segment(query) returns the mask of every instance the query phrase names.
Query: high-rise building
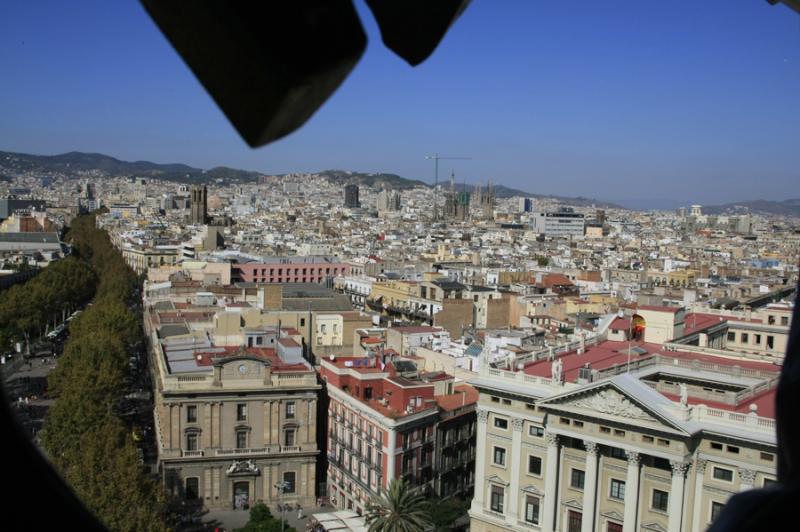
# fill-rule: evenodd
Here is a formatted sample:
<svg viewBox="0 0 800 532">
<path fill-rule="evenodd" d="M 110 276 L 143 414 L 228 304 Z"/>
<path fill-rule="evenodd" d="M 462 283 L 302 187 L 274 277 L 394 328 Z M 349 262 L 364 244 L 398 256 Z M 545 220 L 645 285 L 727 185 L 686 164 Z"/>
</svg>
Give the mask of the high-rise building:
<svg viewBox="0 0 800 532">
<path fill-rule="evenodd" d="M 345 207 L 350 208 L 360 208 L 359 193 L 359 186 L 354 184 L 350 184 L 345 186 L 344 190 L 345 196 Z"/>
<path fill-rule="evenodd" d="M 191 212 L 190 223 L 195 224 L 204 224 L 207 219 L 207 187 L 204 185 L 194 185 L 191 190 Z"/>
<path fill-rule="evenodd" d="M 518 204 L 519 212 L 522 213 L 528 213 L 533 212 L 534 206 L 534 202 L 533 198 L 525 197 L 521 197 Z"/>
</svg>

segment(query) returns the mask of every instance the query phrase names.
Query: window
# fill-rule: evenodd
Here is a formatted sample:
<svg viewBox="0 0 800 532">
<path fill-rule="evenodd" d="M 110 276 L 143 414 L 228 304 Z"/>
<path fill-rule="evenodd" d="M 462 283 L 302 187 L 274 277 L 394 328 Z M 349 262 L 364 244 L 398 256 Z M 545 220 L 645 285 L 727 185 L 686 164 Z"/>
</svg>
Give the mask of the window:
<svg viewBox="0 0 800 532">
<path fill-rule="evenodd" d="M 741 333 L 741 342 L 744 343 L 748 343 L 749 339 L 749 334 L 747 333 Z"/>
<path fill-rule="evenodd" d="M 305 326 L 305 318 L 300 318 L 300 323 L 298 324 L 302 327 Z"/>
<path fill-rule="evenodd" d="M 247 448 L 247 431 L 241 430 L 236 431 L 236 449 L 243 449 Z"/>
<path fill-rule="evenodd" d="M 531 410 L 535 410 L 535 404 L 528 403 L 525 405 L 526 409 Z"/>
<path fill-rule="evenodd" d="M 566 425 L 570 425 L 570 419 L 561 417 L 559 420 L 560 423 Z"/>
<path fill-rule="evenodd" d="M 186 478 L 185 485 L 186 486 L 185 493 L 185 498 L 188 500 L 194 500 L 198 499 L 199 495 L 199 477 L 192 477 Z"/>
<path fill-rule="evenodd" d="M 284 472 L 283 477 L 283 481 L 285 484 L 284 493 L 295 493 L 296 473 L 294 472 Z"/>
<path fill-rule="evenodd" d="M 491 396 L 491 401 L 494 403 L 498 403 L 500 402 L 500 398 L 499 397 Z"/>
<path fill-rule="evenodd" d="M 506 450 L 501 447 L 494 447 L 493 460 L 495 465 L 505 466 L 505 462 Z"/>
<path fill-rule="evenodd" d="M 624 437 L 626 433 L 625 432 L 625 431 L 617 429 L 614 429 L 614 435 L 620 437 Z"/>
<path fill-rule="evenodd" d="M 585 477 L 585 471 L 577 469 L 571 469 L 570 487 L 581 490 L 584 489 Z"/>
<path fill-rule="evenodd" d="M 326 324 L 321 324 L 320 329 L 323 334 L 326 333 Z"/>
<path fill-rule="evenodd" d="M 761 343 L 761 335 L 759 334 L 755 334 L 754 336 L 754 340 L 756 345 L 760 345 Z"/>
<path fill-rule="evenodd" d="M 769 349 L 773 349 L 774 347 L 774 336 L 767 336 L 767 348 Z"/>
<path fill-rule="evenodd" d="M 665 491 L 654 489 L 652 499 L 652 509 L 666 512 L 668 509 L 668 504 L 669 494 Z"/>
<path fill-rule="evenodd" d="M 727 336 L 727 340 L 730 342 L 735 342 L 735 332 L 728 332 Z"/>
<path fill-rule="evenodd" d="M 495 417 L 494 420 L 494 427 L 502 429 L 506 431 L 508 427 L 508 423 L 507 419 L 506 419 Z"/>
<path fill-rule="evenodd" d="M 287 402 L 285 405 L 285 415 L 286 419 L 294 419 L 295 417 L 295 402 L 291 401 L 293 402 Z"/>
<path fill-rule="evenodd" d="M 610 427 L 600 426 L 600 432 L 605 434 L 609 434 L 611 431 Z"/>
<path fill-rule="evenodd" d="M 658 439 L 658 445 L 665 446 L 669 446 L 670 444 L 670 442 L 668 440 L 664 439 Z"/>
<path fill-rule="evenodd" d="M 610 457 L 622 460 L 627 460 L 627 455 L 624 449 L 614 447 L 610 447 Z"/>
<path fill-rule="evenodd" d="M 540 476 L 541 474 L 542 462 L 541 458 L 537 456 L 529 455 L 528 460 L 528 473 L 533 475 Z"/>
<path fill-rule="evenodd" d="M 762 452 L 760 454 L 760 458 L 763 460 L 771 462 L 774 461 L 774 455 L 770 453 Z"/>
<path fill-rule="evenodd" d="M 236 409 L 237 414 L 236 417 L 237 421 L 246 421 L 247 419 L 247 405 L 242 403 L 243 404 L 237 404 Z"/>
<path fill-rule="evenodd" d="M 654 438 L 651 436 L 643 435 L 642 437 L 642 441 L 645 443 L 652 443 L 654 442 Z"/>
<path fill-rule="evenodd" d="M 188 405 L 186 411 L 186 419 L 187 423 L 195 423 L 197 420 L 197 407 L 194 405 Z"/>
<path fill-rule="evenodd" d="M 186 435 L 186 451 L 194 451 L 198 450 L 198 434 L 193 432 Z"/>
<path fill-rule="evenodd" d="M 531 496 L 526 496 L 525 501 L 525 521 L 532 524 L 539 524 L 539 516 L 540 502 L 539 498 Z"/>
<path fill-rule="evenodd" d="M 568 510 L 567 527 L 567 532 L 580 532 L 582 529 L 582 513 L 571 510 Z"/>
<path fill-rule="evenodd" d="M 720 443 L 715 442 L 711 442 L 710 445 L 711 448 L 715 450 L 721 450 L 723 449 L 723 445 Z"/>
<path fill-rule="evenodd" d="M 502 402 L 505 405 L 511 405 L 511 400 L 505 399 L 503 399 Z"/>
<path fill-rule="evenodd" d="M 727 451 L 734 454 L 739 454 L 740 450 L 739 447 L 728 445 L 727 447 Z"/>
<path fill-rule="evenodd" d="M 584 426 L 584 424 L 582 421 L 574 420 L 573 423 L 574 426 L 579 428 Z"/>
<path fill-rule="evenodd" d="M 503 509 L 504 489 L 500 487 L 492 485 L 491 488 L 491 492 L 490 507 L 492 511 L 499 513 L 503 513 Z"/>
<path fill-rule="evenodd" d="M 625 482 L 620 480 L 615 479 L 611 479 L 610 490 L 610 497 L 614 499 L 623 500 L 625 496 Z"/>
<path fill-rule="evenodd" d="M 732 482 L 733 478 L 733 471 L 731 470 L 721 468 L 717 467 L 714 467 L 713 472 L 713 478 L 719 480 L 727 481 L 728 482 Z"/>
<path fill-rule="evenodd" d="M 612 522 L 608 522 L 607 525 L 606 532 L 623 532 L 623 525 L 619 523 Z"/>
<path fill-rule="evenodd" d="M 788 326 L 789 324 L 789 317 L 787 316 L 781 316 L 780 320 L 780 324 L 783 326 Z"/>
<path fill-rule="evenodd" d="M 722 511 L 724 507 L 723 503 L 716 502 L 712 502 L 711 505 L 711 522 L 715 521 L 718 517 Z"/>
<path fill-rule="evenodd" d="M 765 488 L 770 486 L 771 485 L 776 483 L 777 481 L 774 479 L 768 478 L 764 478 L 763 481 L 763 487 Z"/>
<path fill-rule="evenodd" d="M 284 440 L 284 445 L 287 446 L 294 446 L 295 444 L 295 430 L 293 429 L 288 429 L 285 431 Z"/>
<path fill-rule="evenodd" d="M 533 425 L 529 427 L 529 435 L 532 436 L 539 437 L 543 437 L 544 435 L 544 429 L 541 427 L 533 426 Z"/>
</svg>

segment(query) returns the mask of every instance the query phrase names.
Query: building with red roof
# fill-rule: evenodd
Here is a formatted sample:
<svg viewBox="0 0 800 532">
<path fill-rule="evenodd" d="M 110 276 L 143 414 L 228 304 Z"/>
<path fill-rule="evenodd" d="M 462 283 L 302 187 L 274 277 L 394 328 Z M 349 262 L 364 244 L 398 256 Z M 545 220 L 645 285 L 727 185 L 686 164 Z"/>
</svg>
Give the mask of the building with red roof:
<svg viewBox="0 0 800 532">
<path fill-rule="evenodd" d="M 350 509 L 362 513 L 370 499 L 385 490 L 393 479 L 403 478 L 426 493 L 445 498 L 453 496 L 468 498 L 472 493 L 475 431 L 475 405 L 478 395 L 475 389 L 465 384 L 455 385 L 453 377 L 442 372 L 421 373 L 414 362 L 407 357 L 389 356 L 385 351 L 385 357 L 334 357 L 322 360 L 320 373 L 326 385 L 330 401 L 328 424 L 328 491 L 332 503 L 340 509 Z"/>
</svg>

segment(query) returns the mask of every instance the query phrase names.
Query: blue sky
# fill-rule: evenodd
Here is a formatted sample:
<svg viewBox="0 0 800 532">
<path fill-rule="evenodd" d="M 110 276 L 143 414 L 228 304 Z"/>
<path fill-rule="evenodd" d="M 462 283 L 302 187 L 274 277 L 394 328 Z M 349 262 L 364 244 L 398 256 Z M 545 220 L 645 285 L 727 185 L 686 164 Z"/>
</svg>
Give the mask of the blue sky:
<svg viewBox="0 0 800 532">
<path fill-rule="evenodd" d="M 50 154 L 74 150 L 98 152 L 129 160 L 185 163 L 201 167 L 223 165 L 275 173 L 333 168 L 391 172 L 432 181 L 433 165 L 423 157 L 430 153 L 473 157 L 470 161 L 441 162 L 441 176 L 454 169 L 458 179 L 473 182 L 489 179 L 536 193 L 586 196 L 604 199 L 715 203 L 747 199 L 800 197 L 800 15 L 761 0 L 555 2 L 496 0 L 474 0 L 431 58 L 413 69 L 382 46 L 375 22 L 360 0 L 356 3 L 369 36 L 368 50 L 350 77 L 302 130 L 259 150 L 247 147 L 136 2 L 114 1 L 37 2 L 5 0 L 0 12 L 0 150 Z"/>
</svg>

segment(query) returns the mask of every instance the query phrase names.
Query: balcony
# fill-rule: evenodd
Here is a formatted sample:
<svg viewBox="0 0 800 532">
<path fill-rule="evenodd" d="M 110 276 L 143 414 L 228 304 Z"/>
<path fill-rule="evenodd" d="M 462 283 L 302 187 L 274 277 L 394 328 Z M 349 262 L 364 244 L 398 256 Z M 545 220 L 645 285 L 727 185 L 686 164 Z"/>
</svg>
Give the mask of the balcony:
<svg viewBox="0 0 800 532">
<path fill-rule="evenodd" d="M 203 457 L 204 455 L 204 451 L 202 450 L 183 450 L 181 454 L 181 456 L 185 458 L 198 457 Z"/>
<path fill-rule="evenodd" d="M 285 445 L 280 447 L 280 452 L 283 453 L 301 452 L 303 447 L 299 446 L 285 446 Z"/>
<path fill-rule="evenodd" d="M 272 445 L 267 447 L 257 448 L 226 449 L 217 449 L 215 453 L 216 456 L 230 456 L 241 455 L 264 454 L 272 454 L 278 452 L 278 445 Z"/>
</svg>

